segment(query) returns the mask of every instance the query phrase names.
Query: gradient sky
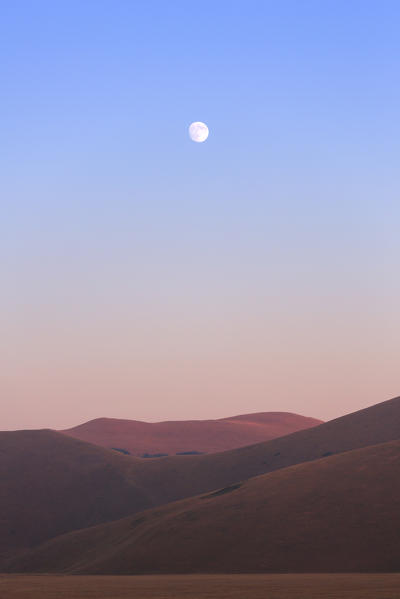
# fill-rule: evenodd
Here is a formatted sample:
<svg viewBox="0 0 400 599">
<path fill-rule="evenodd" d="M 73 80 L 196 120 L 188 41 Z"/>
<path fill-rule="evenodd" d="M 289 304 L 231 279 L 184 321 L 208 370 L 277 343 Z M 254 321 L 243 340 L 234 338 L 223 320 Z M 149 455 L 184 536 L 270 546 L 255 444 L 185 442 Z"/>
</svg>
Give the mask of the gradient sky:
<svg viewBox="0 0 400 599">
<path fill-rule="evenodd" d="M 220 417 L 254 411 L 288 411 L 328 419 L 400 394 L 400 167 L 400 4 L 396 1 L 187 1 L 11 0 L 0 3 L 0 378 L 1 428 L 67 427 L 100 416 L 155 420 Z M 195 119 L 208 123 L 211 137 L 203 144 L 191 143 L 186 128 Z"/>
</svg>

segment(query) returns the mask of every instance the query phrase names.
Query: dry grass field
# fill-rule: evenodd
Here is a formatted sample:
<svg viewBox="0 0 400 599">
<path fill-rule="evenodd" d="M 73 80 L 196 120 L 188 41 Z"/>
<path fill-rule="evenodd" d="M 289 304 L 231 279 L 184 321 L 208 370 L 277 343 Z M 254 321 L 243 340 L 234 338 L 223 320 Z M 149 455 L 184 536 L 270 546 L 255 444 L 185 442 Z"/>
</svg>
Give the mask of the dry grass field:
<svg viewBox="0 0 400 599">
<path fill-rule="evenodd" d="M 0 599 L 168 599 L 398 599 L 400 595 L 400 574 L 258 574 L 254 575 L 180 575 L 152 576 L 104 576 L 0 575 Z"/>
</svg>

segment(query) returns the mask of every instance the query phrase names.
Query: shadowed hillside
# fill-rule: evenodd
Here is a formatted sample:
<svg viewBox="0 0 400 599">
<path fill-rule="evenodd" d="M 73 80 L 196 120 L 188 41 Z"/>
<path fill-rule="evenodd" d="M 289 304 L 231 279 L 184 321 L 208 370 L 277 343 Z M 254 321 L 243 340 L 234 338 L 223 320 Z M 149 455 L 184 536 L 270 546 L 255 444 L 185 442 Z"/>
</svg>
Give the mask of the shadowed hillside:
<svg viewBox="0 0 400 599">
<path fill-rule="evenodd" d="M 321 424 L 321 420 L 283 412 L 268 412 L 264 413 L 242 415 L 229 418 L 214 420 L 170 421 L 154 423 L 106 418 L 99 418 L 62 432 L 75 438 L 108 448 L 117 448 L 136 456 L 163 454 L 172 455 L 184 452 L 215 453 L 268 440 Z"/>
<path fill-rule="evenodd" d="M 346 453 L 261 476 L 225 489 L 158 508 L 112 523 L 65 535 L 46 544 L 12 565 L 14 571 L 60 572 L 102 574 L 217 572 L 332 572 L 397 571 L 400 566 L 400 440 Z"/>
<path fill-rule="evenodd" d="M 30 546 L 67 531 L 118 518 L 133 512 L 154 505 L 145 491 L 138 486 L 134 479 L 135 461 L 131 458 L 69 438 L 49 430 L 35 431 L 0 432 L 0 557 Z"/>
</svg>

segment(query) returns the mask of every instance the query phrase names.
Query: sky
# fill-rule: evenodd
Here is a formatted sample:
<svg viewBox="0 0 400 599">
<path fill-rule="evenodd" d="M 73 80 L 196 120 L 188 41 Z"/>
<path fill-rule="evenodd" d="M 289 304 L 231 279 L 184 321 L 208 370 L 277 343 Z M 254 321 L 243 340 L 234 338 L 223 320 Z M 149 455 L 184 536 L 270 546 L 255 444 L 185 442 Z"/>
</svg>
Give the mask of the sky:
<svg viewBox="0 0 400 599">
<path fill-rule="evenodd" d="M 400 185 L 399 178 L 400 134 L 400 5 L 397 1 L 339 0 L 227 1 L 27 0 L 3 1 L 0 12 L 0 429 L 63 428 L 102 416 L 150 420 L 214 418 L 259 411 L 290 411 L 327 420 L 400 394 Z M 192 121 L 205 121 L 211 133 L 205 143 L 192 143 L 187 132 Z"/>
</svg>

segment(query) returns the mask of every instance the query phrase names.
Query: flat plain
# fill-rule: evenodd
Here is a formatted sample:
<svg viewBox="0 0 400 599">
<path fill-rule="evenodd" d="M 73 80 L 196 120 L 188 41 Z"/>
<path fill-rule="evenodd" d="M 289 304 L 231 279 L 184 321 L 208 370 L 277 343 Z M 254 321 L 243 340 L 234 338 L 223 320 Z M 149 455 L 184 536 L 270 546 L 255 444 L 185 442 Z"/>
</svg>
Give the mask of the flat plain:
<svg viewBox="0 0 400 599">
<path fill-rule="evenodd" d="M 0 575 L 0 599 L 126 599 L 130 598 L 151 599 L 314 599 L 398 599 L 400 595 L 400 574 L 289 574 L 183 575 L 123 576 Z"/>
</svg>

